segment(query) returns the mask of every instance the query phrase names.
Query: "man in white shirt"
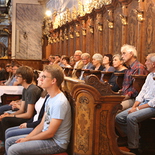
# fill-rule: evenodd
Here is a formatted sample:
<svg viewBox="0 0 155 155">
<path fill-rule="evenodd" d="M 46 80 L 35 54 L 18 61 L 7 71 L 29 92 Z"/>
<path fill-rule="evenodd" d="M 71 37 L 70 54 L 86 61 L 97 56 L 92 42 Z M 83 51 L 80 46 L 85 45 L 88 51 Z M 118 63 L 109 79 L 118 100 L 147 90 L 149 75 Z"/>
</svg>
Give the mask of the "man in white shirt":
<svg viewBox="0 0 155 155">
<path fill-rule="evenodd" d="M 147 68 L 147 70 L 151 73 L 149 73 L 143 86 L 138 96 L 136 97 L 134 105 L 130 108 L 116 115 L 116 127 L 119 132 L 120 130 L 123 135 L 121 136 L 125 136 L 126 135 L 128 139 L 128 147 L 130 150 L 130 152 L 134 153 L 137 155 L 139 154 L 138 150 L 139 146 L 139 123 L 155 115 L 155 92 L 154 94 L 155 86 L 155 80 L 153 79 L 155 76 L 155 53 L 152 53 L 147 56 L 145 64 Z"/>
</svg>

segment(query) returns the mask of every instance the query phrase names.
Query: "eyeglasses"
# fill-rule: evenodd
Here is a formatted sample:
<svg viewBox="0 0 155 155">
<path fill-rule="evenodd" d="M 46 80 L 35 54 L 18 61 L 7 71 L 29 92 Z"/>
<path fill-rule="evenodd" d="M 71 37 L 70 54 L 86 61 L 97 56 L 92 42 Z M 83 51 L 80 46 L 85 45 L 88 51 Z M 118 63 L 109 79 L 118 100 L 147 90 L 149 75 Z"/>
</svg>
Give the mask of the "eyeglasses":
<svg viewBox="0 0 155 155">
<path fill-rule="evenodd" d="M 45 79 L 46 78 L 52 78 L 44 75 L 43 75 L 39 78 Z"/>
</svg>

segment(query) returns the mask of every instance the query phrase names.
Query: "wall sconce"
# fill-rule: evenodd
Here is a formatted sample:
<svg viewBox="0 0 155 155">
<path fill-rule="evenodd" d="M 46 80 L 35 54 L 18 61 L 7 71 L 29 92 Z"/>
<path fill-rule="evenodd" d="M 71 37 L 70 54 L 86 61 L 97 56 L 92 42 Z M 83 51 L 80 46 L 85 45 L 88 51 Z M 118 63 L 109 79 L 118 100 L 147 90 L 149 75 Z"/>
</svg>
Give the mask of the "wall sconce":
<svg viewBox="0 0 155 155">
<path fill-rule="evenodd" d="M 58 43 L 60 41 L 59 37 L 57 37 L 56 40 Z"/>
<path fill-rule="evenodd" d="M 103 24 L 99 23 L 98 24 L 98 29 L 100 32 L 103 31 Z"/>
<path fill-rule="evenodd" d="M 71 39 L 75 38 L 73 36 L 73 32 L 71 31 L 70 30 L 69 35 Z"/>
<path fill-rule="evenodd" d="M 75 31 L 76 37 L 80 37 L 80 35 L 79 31 Z"/>
<path fill-rule="evenodd" d="M 86 28 L 82 28 L 82 32 L 83 36 L 86 36 Z"/>
<path fill-rule="evenodd" d="M 115 28 L 114 27 L 114 23 L 108 20 L 107 19 L 108 23 L 108 27 L 111 29 Z"/>
<path fill-rule="evenodd" d="M 53 37 L 53 42 L 56 43 L 56 39 L 57 38 Z"/>
<path fill-rule="evenodd" d="M 144 15 L 144 11 L 142 10 L 140 11 L 136 9 L 134 9 L 134 11 L 137 15 L 137 19 L 140 23 L 141 22 L 145 20 Z"/>
<path fill-rule="evenodd" d="M 94 31 L 94 27 L 90 25 L 89 28 L 90 33 L 92 33 L 93 35 Z"/>
<path fill-rule="evenodd" d="M 124 26 L 128 24 L 127 21 L 127 16 L 125 16 L 121 14 L 119 15 L 121 19 L 122 25 L 124 25 Z"/>
<path fill-rule="evenodd" d="M 49 45 L 51 43 L 53 43 L 53 38 L 52 37 L 48 37 L 48 41 Z"/>
<path fill-rule="evenodd" d="M 67 34 L 65 34 L 65 39 L 68 40 L 69 39 Z"/>
<path fill-rule="evenodd" d="M 64 41 L 64 39 L 62 35 L 60 37 L 61 42 L 62 41 Z"/>
</svg>

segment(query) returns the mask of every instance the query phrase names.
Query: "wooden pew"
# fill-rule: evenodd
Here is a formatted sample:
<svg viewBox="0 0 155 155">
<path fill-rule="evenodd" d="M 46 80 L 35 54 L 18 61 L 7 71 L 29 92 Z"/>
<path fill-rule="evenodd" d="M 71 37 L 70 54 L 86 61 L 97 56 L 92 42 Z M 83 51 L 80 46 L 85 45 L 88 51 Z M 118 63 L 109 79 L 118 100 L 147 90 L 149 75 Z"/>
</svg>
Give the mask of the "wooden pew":
<svg viewBox="0 0 155 155">
<path fill-rule="evenodd" d="M 122 86 L 124 78 L 124 73 L 114 73 L 117 77 L 117 78 L 116 82 L 120 89 L 121 87 L 122 89 Z"/>
<path fill-rule="evenodd" d="M 22 98 L 22 95 L 6 94 L 4 94 L 1 96 L 2 104 L 4 105 L 8 104 L 12 101 L 19 100 Z"/>
<path fill-rule="evenodd" d="M 104 82 L 108 82 L 113 72 L 109 72 L 101 71 L 101 72 L 104 76 L 103 75 L 103 80 Z"/>
<path fill-rule="evenodd" d="M 133 86 L 139 93 L 144 83 L 147 76 L 148 75 L 132 75 L 133 79 L 134 78 Z"/>
<path fill-rule="evenodd" d="M 71 144 L 70 146 L 72 151 L 69 155 L 100 155 L 98 154 L 105 155 L 105 154 L 112 155 L 120 155 L 131 154 L 120 150 L 117 145 L 117 137 L 115 133 L 115 116 L 117 112 L 121 107 L 120 102 L 123 100 L 124 96 L 118 94 L 112 91 L 109 84 L 106 82 L 101 82 L 95 75 L 91 75 L 87 77 L 85 81 L 81 80 L 76 80 L 71 78 L 65 77 L 65 80 L 63 89 L 71 94 L 75 103 L 73 109 L 73 126 Z"/>
</svg>

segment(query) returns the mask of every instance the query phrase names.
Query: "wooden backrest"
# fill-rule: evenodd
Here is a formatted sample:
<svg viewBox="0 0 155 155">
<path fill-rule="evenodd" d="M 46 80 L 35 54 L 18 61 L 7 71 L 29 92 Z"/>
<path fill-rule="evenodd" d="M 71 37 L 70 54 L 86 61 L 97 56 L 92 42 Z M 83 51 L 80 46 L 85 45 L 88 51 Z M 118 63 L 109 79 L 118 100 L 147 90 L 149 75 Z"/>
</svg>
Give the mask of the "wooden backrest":
<svg viewBox="0 0 155 155">
<path fill-rule="evenodd" d="M 3 106 L 4 105 L 8 104 L 12 101 L 18 100 L 22 98 L 22 95 L 6 94 L 4 94 L 1 96 L 2 102 Z"/>
<path fill-rule="evenodd" d="M 77 80 L 70 78 L 65 78 L 65 84 L 64 89 L 66 89 L 72 97 L 75 104 L 73 106 L 73 122 L 72 137 L 70 146 L 72 151 L 70 155 L 76 154 L 81 155 L 91 155 L 108 154 L 113 155 L 111 154 L 120 155 L 127 153 L 120 151 L 117 145 L 117 138 L 115 132 L 115 116 L 117 112 L 121 107 L 120 103 L 123 99 L 125 97 L 121 95 L 112 91 L 110 85 L 106 82 L 101 82 L 95 75 L 91 75 L 86 78 L 85 83 L 81 80 Z M 70 87 L 67 86 L 70 85 Z"/>
<path fill-rule="evenodd" d="M 133 79 L 134 78 L 133 86 L 139 93 L 144 83 L 147 76 L 148 75 L 132 75 Z"/>
</svg>

